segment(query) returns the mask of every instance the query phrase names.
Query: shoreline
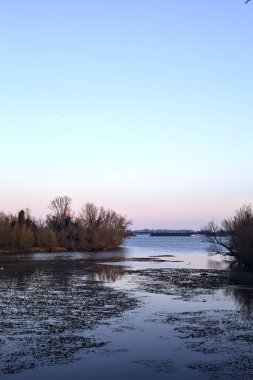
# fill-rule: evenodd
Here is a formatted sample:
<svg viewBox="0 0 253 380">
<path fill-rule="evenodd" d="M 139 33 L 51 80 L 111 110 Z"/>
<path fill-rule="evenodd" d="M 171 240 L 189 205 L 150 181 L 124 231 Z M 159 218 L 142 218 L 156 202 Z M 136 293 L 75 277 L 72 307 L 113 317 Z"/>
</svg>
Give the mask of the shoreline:
<svg viewBox="0 0 253 380">
<path fill-rule="evenodd" d="M 68 253 L 72 252 L 73 253 L 77 252 L 90 253 L 106 252 L 113 251 L 118 251 L 122 249 L 122 246 L 118 246 L 120 247 L 114 248 L 116 247 L 99 249 L 87 250 L 77 250 L 67 249 L 63 247 L 57 247 L 54 249 L 50 250 L 46 248 L 41 248 L 35 247 L 28 251 L 23 250 L 11 249 L 0 249 L 0 254 L 27 254 L 46 253 L 50 254 L 53 253 L 64 253 L 64 252 Z"/>
</svg>

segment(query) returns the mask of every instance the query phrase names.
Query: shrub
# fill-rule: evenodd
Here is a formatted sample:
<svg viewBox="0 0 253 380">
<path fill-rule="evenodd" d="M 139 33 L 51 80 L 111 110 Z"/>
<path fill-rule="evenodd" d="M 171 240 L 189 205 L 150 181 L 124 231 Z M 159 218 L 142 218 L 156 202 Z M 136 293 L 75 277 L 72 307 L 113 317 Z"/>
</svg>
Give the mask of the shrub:
<svg viewBox="0 0 253 380">
<path fill-rule="evenodd" d="M 223 220 L 220 227 L 213 222 L 210 222 L 204 229 L 205 240 L 210 243 L 209 251 L 213 254 L 220 254 L 224 256 L 231 256 L 240 265 L 249 268 L 253 268 L 253 211 L 251 205 L 244 205 L 238 210 L 237 210 L 233 218 Z"/>
</svg>

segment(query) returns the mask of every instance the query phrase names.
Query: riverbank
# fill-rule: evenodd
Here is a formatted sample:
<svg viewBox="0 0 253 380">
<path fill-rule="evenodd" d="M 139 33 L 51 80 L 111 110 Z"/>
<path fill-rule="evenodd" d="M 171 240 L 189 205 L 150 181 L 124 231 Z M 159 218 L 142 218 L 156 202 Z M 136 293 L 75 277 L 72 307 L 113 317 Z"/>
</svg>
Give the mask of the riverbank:
<svg viewBox="0 0 253 380">
<path fill-rule="evenodd" d="M 12 255 L 21 254 L 27 254 L 48 253 L 59 253 L 70 252 L 74 254 L 77 252 L 91 253 L 104 252 L 109 251 L 109 252 L 113 251 L 117 251 L 121 249 L 121 246 L 117 247 L 113 247 L 94 249 L 90 249 L 78 250 L 68 249 L 65 247 L 59 247 L 61 246 L 48 250 L 47 248 L 41 247 L 32 247 L 31 249 L 27 250 L 18 250 L 17 248 L 9 249 L 0 249 L 0 255 L 3 254 L 14 254 Z"/>
<path fill-rule="evenodd" d="M 46 249 L 48 248 L 32 247 L 31 249 L 27 250 L 17 250 L 17 248 L 9 249 L 0 249 L 0 254 L 22 254 L 41 253 L 50 253 L 65 252 L 67 251 L 65 247 L 55 247 L 54 249 L 50 250 Z"/>
</svg>

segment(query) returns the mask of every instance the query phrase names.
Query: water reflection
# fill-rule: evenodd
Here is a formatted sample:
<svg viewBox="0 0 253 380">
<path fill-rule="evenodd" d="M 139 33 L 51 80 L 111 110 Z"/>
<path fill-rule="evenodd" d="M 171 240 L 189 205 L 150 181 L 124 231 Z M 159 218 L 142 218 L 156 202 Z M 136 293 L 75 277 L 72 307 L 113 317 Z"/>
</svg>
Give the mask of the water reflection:
<svg viewBox="0 0 253 380">
<path fill-rule="evenodd" d="M 92 281 L 99 281 L 112 283 L 121 280 L 123 277 L 127 268 L 126 266 L 112 265 L 97 265 L 92 272 L 88 274 L 85 276 L 87 280 Z"/>
<path fill-rule="evenodd" d="M 253 288 L 245 288 L 241 287 L 237 286 L 239 287 L 233 287 L 227 288 L 224 292 L 226 296 L 232 297 L 238 309 L 246 315 L 250 317 L 253 313 Z"/>
<path fill-rule="evenodd" d="M 104 261 L 111 262 L 117 262 L 126 261 L 130 254 L 130 253 L 126 248 L 122 248 L 117 250 L 111 251 L 94 252 L 90 253 L 77 253 L 83 258 L 86 260 L 93 262 L 100 262 Z"/>
<path fill-rule="evenodd" d="M 135 300 L 129 297 L 124 293 L 94 281 L 95 278 L 100 280 L 113 281 L 123 275 L 123 268 L 112 267 L 108 265 L 96 266 L 91 270 L 91 262 L 82 259 L 70 260 L 33 260 L 28 258 L 24 260 L 14 260 L 2 262 L 0 274 L 0 328 L 1 332 L 0 345 L 1 356 L 0 365 L 0 373 L 16 373 L 22 370 L 38 366 L 53 365 L 74 361 L 85 350 L 102 346 L 103 342 L 85 337 L 85 331 L 101 323 L 106 319 L 118 315 L 125 310 L 135 306 Z M 96 267 L 100 268 L 96 275 Z"/>
<path fill-rule="evenodd" d="M 253 314 L 253 272 L 242 272 L 238 270 L 231 270 L 230 272 L 231 282 L 231 286 L 227 287 L 224 291 L 224 295 L 231 297 L 234 301 L 238 309 L 244 313 L 244 314 L 249 316 Z"/>
<path fill-rule="evenodd" d="M 230 265 L 230 262 L 221 257 L 218 258 L 220 259 L 213 259 L 215 258 L 209 259 L 207 261 L 207 268 L 210 269 L 215 269 L 219 270 L 224 269 L 228 269 Z"/>
</svg>

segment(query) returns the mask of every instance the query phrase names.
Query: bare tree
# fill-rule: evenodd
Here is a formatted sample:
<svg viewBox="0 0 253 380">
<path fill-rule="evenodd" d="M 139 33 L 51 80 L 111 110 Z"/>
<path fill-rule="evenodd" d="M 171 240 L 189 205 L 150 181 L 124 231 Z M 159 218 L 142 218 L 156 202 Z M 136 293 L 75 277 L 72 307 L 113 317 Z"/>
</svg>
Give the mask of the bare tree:
<svg viewBox="0 0 253 380">
<path fill-rule="evenodd" d="M 87 203 L 81 210 L 79 216 L 79 220 L 80 224 L 84 229 L 84 235 L 86 239 L 88 245 L 88 249 L 92 250 L 96 250 L 111 249 L 117 248 L 121 245 L 123 240 L 127 236 L 127 231 L 131 223 L 126 217 L 116 213 L 115 211 L 110 210 L 106 210 L 102 207 L 98 207 L 92 203 Z"/>
<path fill-rule="evenodd" d="M 213 222 L 209 222 L 207 226 L 204 229 L 205 241 L 210 243 L 209 251 L 213 254 L 220 254 L 224 256 L 232 256 L 236 262 L 243 266 L 249 267 L 253 267 L 253 211 L 251 205 L 244 205 L 238 210 L 237 210 L 233 218 L 223 220 L 220 227 Z"/>
<path fill-rule="evenodd" d="M 71 198 L 67 196 L 58 196 L 51 201 L 50 204 L 49 208 L 52 210 L 53 214 L 57 219 L 62 220 L 71 215 L 71 207 L 70 209 L 71 203 Z"/>
<path fill-rule="evenodd" d="M 85 206 L 83 206 L 80 213 L 79 212 L 80 219 L 82 223 L 85 227 L 92 228 L 93 228 L 97 227 L 100 223 L 100 221 L 102 218 L 103 211 L 101 207 L 100 210 L 95 204 L 91 203 L 86 203 Z"/>
</svg>

